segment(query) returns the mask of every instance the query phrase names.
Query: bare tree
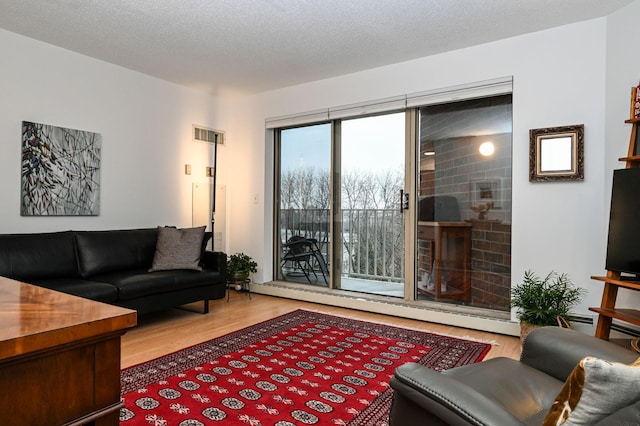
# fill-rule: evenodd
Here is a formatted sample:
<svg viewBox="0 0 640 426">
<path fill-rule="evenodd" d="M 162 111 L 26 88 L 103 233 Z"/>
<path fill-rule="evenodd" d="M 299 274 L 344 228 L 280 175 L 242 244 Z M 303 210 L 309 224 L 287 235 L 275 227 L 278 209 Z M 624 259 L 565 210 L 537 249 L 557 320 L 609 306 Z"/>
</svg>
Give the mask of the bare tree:
<svg viewBox="0 0 640 426">
<path fill-rule="evenodd" d="M 330 191 L 329 172 L 316 169 L 317 168 L 299 168 L 282 174 L 281 179 L 280 197 L 281 201 L 281 208 L 290 209 L 311 209 L 328 208 L 330 200 Z"/>
<path fill-rule="evenodd" d="M 349 261 L 349 272 L 357 276 L 402 278 L 403 253 L 401 249 L 404 244 L 403 222 L 398 213 L 399 191 L 402 186 L 402 173 L 395 170 L 387 169 L 374 172 L 353 171 L 342 175 L 342 186 L 343 228 L 346 232 L 343 239 L 345 254 Z"/>
<path fill-rule="evenodd" d="M 404 260 L 401 249 L 404 244 L 403 221 L 398 212 L 399 192 L 403 182 L 403 174 L 397 170 L 386 169 L 376 172 L 350 171 L 341 175 L 341 204 L 343 215 L 343 231 L 342 242 L 349 265 L 348 273 L 358 276 L 375 277 L 394 277 L 398 280 L 403 279 L 402 267 Z M 282 175 L 280 192 L 282 226 L 298 230 L 313 221 L 328 221 L 330 201 L 330 176 L 328 171 L 321 171 L 314 168 L 290 170 Z M 309 217 L 313 211 L 313 219 Z"/>
<path fill-rule="evenodd" d="M 320 170 L 316 173 L 316 177 L 314 180 L 314 187 L 312 193 L 311 199 L 312 205 L 316 206 L 316 208 L 325 209 L 329 209 L 331 199 L 331 195 L 330 172 L 327 170 Z"/>
<path fill-rule="evenodd" d="M 396 170 L 387 169 L 387 170 L 382 171 L 375 176 L 377 193 L 378 204 L 379 208 L 386 209 L 392 209 L 398 207 L 400 200 L 399 190 L 404 187 L 403 182 L 403 174 Z"/>
</svg>

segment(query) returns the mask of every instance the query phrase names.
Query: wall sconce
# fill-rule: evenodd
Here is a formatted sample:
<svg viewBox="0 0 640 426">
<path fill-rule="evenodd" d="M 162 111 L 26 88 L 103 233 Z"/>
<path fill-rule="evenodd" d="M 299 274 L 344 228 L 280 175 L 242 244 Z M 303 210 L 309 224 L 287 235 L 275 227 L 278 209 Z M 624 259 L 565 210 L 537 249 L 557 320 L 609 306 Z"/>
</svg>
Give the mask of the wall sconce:
<svg viewBox="0 0 640 426">
<path fill-rule="evenodd" d="M 487 157 L 493 155 L 495 151 L 495 146 L 493 142 L 489 141 L 482 143 L 479 148 L 479 151 L 481 155 Z"/>
</svg>

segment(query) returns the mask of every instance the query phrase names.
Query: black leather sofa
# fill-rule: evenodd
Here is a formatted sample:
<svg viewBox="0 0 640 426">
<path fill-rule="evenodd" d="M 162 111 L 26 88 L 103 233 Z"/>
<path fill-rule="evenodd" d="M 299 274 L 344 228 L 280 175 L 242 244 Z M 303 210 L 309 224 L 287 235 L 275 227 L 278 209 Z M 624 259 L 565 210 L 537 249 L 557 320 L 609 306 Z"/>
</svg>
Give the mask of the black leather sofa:
<svg viewBox="0 0 640 426">
<path fill-rule="evenodd" d="M 209 312 L 208 301 L 225 297 L 226 291 L 226 254 L 219 252 L 204 251 L 207 238 L 203 243 L 201 261 L 202 271 L 190 270 L 168 270 L 149 272 L 155 252 L 158 228 L 98 231 L 72 231 L 25 234 L 0 234 L 0 275 L 13 279 L 102 302 L 137 310 L 139 315 L 204 300 L 203 314 Z"/>
<path fill-rule="evenodd" d="M 568 376 L 583 357 L 591 356 L 606 360 L 628 364 L 638 359 L 638 354 L 615 344 L 571 330 L 557 327 L 543 327 L 532 331 L 525 339 L 520 361 L 503 357 L 491 359 L 483 362 L 454 368 L 441 373 L 434 371 L 415 363 L 409 363 L 398 367 L 390 383 L 394 393 L 389 422 L 390 426 L 419 425 L 491 426 L 524 425 L 541 425 Z M 640 400 L 616 411 L 594 424 L 600 426 L 640 424 Z"/>
</svg>

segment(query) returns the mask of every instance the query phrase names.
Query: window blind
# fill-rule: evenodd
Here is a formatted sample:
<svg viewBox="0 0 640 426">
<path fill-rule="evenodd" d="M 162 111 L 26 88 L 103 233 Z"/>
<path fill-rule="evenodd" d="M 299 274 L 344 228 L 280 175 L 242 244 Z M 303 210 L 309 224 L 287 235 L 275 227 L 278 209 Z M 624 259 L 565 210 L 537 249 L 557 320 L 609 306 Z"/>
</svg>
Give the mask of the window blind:
<svg viewBox="0 0 640 426">
<path fill-rule="evenodd" d="M 301 113 L 269 118 L 265 119 L 265 125 L 266 129 L 282 128 L 310 124 L 315 124 L 337 119 L 359 117 L 379 113 L 398 111 L 408 108 L 451 102 L 512 93 L 513 89 L 513 76 L 494 79 L 420 92 L 335 107 Z"/>
<path fill-rule="evenodd" d="M 365 116 L 378 113 L 403 110 L 406 109 L 406 96 L 404 95 L 394 97 L 381 99 L 373 101 L 354 104 L 337 107 L 329 108 L 329 117 L 331 120 L 336 119 Z"/>
<path fill-rule="evenodd" d="M 407 95 L 407 102 L 406 106 L 409 108 L 465 100 L 498 95 L 512 93 L 513 89 L 513 79 L 510 75 L 509 77 L 495 79 L 438 89 Z"/>
<path fill-rule="evenodd" d="M 329 116 L 328 109 L 321 109 L 323 110 L 318 110 L 295 114 L 275 117 L 265 119 L 265 125 L 266 129 L 282 128 L 308 124 L 325 122 L 329 120 Z"/>
</svg>

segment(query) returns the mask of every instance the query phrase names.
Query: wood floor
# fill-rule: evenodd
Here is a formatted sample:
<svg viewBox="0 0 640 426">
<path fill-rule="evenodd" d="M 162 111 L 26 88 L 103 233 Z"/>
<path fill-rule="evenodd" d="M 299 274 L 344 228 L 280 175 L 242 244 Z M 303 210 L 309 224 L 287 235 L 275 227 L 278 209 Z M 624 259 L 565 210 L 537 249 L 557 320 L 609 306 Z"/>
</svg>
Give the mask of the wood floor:
<svg viewBox="0 0 640 426">
<path fill-rule="evenodd" d="M 245 294 L 231 291 L 229 303 L 226 298 L 210 302 L 210 313 L 205 315 L 177 309 L 146 315 L 138 318 L 138 326 L 126 333 L 122 338 L 122 368 L 138 364 L 158 357 L 229 333 L 268 319 L 299 309 L 303 309 L 408 328 L 427 331 L 459 337 L 490 342 L 494 344 L 486 359 L 502 356 L 518 359 L 521 351 L 519 338 L 408 319 L 341 308 L 262 295 L 252 294 L 251 299 Z M 191 307 L 201 309 L 203 303 L 195 303 Z"/>
</svg>

